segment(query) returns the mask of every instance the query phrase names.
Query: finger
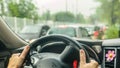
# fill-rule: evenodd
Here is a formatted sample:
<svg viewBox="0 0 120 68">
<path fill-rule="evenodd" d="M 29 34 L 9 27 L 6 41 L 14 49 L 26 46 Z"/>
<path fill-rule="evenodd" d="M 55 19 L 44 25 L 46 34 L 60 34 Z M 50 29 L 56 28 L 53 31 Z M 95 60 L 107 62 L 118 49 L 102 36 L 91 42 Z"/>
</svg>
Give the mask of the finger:
<svg viewBox="0 0 120 68">
<path fill-rule="evenodd" d="M 29 42 L 31 43 L 35 41 L 37 39 L 33 39 Z"/>
<path fill-rule="evenodd" d="M 81 49 L 80 52 L 80 64 L 85 64 L 86 62 L 86 57 L 85 53 L 83 49 Z"/>
<path fill-rule="evenodd" d="M 27 47 L 26 45 L 20 56 L 20 58 L 23 58 L 23 60 L 26 56 L 30 48 L 31 47 L 27 45 Z"/>
</svg>

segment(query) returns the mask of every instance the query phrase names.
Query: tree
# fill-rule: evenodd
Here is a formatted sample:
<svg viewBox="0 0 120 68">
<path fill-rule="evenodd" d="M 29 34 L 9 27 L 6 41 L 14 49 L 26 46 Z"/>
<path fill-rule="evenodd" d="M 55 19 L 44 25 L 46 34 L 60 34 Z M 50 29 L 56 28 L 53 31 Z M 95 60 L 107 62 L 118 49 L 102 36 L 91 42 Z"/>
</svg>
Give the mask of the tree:
<svg viewBox="0 0 120 68">
<path fill-rule="evenodd" d="M 76 22 L 82 23 L 85 23 L 85 19 L 83 15 L 80 13 L 76 15 L 76 20 L 75 18 Z"/>
<path fill-rule="evenodd" d="M 65 22 L 74 22 L 75 21 L 75 17 L 74 14 L 73 14 L 69 12 L 59 12 L 55 14 L 54 17 L 54 21 Z"/>
<path fill-rule="evenodd" d="M 95 21 L 99 21 L 98 16 L 95 14 L 93 14 L 89 16 L 89 22 L 93 24 L 95 24 L 97 22 Z"/>
<path fill-rule="evenodd" d="M 1 15 L 3 13 L 4 15 L 4 9 L 3 0 L 0 0 L 1 11 Z"/>
<path fill-rule="evenodd" d="M 8 0 L 8 6 L 7 4 L 8 8 L 8 15 L 11 16 L 15 17 L 13 16 L 22 18 L 26 17 L 25 18 L 37 19 L 38 17 L 37 11 L 35 10 L 37 10 L 36 6 L 31 2 L 33 1 L 25 0 L 17 0 L 19 1 L 14 0 L 10 0 L 9 2 Z"/>
<path fill-rule="evenodd" d="M 43 13 L 41 19 L 43 20 L 47 20 L 45 21 L 50 20 L 51 20 L 51 15 L 49 10 L 46 11 L 48 12 Z"/>
<path fill-rule="evenodd" d="M 95 0 L 98 1 L 102 4 L 100 5 L 102 6 L 98 7 L 97 12 L 98 17 L 99 15 L 100 20 L 106 21 L 111 23 L 114 24 L 120 22 L 120 18 L 119 20 L 120 16 L 120 11 L 119 6 L 120 8 L 120 4 L 119 0 Z"/>
<path fill-rule="evenodd" d="M 115 26 L 113 25 L 108 27 L 110 28 L 106 30 L 108 31 L 105 32 L 107 40 L 108 39 L 118 38 L 119 36 L 119 32 L 118 34 L 119 29 Z"/>
</svg>

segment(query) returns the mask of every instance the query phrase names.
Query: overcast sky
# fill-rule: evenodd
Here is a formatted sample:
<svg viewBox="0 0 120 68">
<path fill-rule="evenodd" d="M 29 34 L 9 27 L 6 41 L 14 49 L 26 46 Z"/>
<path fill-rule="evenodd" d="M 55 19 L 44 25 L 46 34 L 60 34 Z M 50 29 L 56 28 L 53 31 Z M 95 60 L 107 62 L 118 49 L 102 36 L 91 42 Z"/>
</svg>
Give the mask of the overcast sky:
<svg viewBox="0 0 120 68">
<path fill-rule="evenodd" d="M 86 16 L 90 16 L 89 15 L 94 13 L 95 12 L 95 8 L 101 4 L 97 2 L 96 2 L 93 0 L 36 0 L 34 1 L 36 5 L 37 5 L 39 9 L 39 13 L 42 13 L 46 11 L 47 10 L 48 10 L 52 13 L 55 13 L 61 11 L 66 11 L 66 8 L 68 12 L 69 11 L 76 14 L 76 13 L 80 13 L 79 12 Z"/>
</svg>

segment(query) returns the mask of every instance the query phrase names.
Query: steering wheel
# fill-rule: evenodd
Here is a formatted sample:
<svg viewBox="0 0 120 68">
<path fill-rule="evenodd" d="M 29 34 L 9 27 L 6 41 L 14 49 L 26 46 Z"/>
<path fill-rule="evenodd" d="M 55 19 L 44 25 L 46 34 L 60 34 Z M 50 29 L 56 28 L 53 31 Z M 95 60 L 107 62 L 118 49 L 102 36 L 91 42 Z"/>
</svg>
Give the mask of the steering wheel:
<svg viewBox="0 0 120 68">
<path fill-rule="evenodd" d="M 83 46 L 82 45 L 84 44 L 79 43 L 75 40 L 70 38 L 71 37 L 60 35 L 51 35 L 47 36 L 44 36 L 36 40 L 30 44 L 29 60 L 30 64 L 31 64 L 32 68 L 73 68 L 73 65 L 72 67 L 74 59 L 76 58 L 78 61 L 79 63 L 79 50 L 82 49 L 85 51 L 86 57 L 86 62 L 89 62 L 90 60 L 89 56 L 87 52 Z M 48 45 L 45 45 L 51 42 L 53 43 L 56 42 L 62 42 L 66 44 L 66 46 L 64 50 L 59 54 L 58 53 L 46 52 L 42 52 L 42 54 L 39 50 L 39 53 L 36 49 L 38 46 L 40 50 L 41 49 L 43 49 L 41 48 Z"/>
</svg>

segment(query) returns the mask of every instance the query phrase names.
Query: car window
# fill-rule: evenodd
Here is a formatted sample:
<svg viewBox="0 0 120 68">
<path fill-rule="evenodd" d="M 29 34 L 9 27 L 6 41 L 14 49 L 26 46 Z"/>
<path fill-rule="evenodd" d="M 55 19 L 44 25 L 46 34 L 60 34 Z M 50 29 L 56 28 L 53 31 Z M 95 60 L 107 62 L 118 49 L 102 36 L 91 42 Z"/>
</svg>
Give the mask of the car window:
<svg viewBox="0 0 120 68">
<path fill-rule="evenodd" d="M 69 27 L 61 28 L 57 27 L 59 28 L 56 27 L 55 28 L 51 28 L 49 32 L 49 34 L 60 34 L 67 35 L 73 37 L 77 36 L 75 35 L 76 34 L 75 29 L 76 28 Z"/>
<path fill-rule="evenodd" d="M 83 28 L 78 28 L 82 31 L 81 32 L 82 37 L 88 37 L 88 31 L 87 30 Z"/>
<path fill-rule="evenodd" d="M 86 26 L 85 28 L 91 36 L 94 32 L 94 28 L 95 30 L 94 26 L 91 27 L 87 26 L 89 27 Z"/>
</svg>

